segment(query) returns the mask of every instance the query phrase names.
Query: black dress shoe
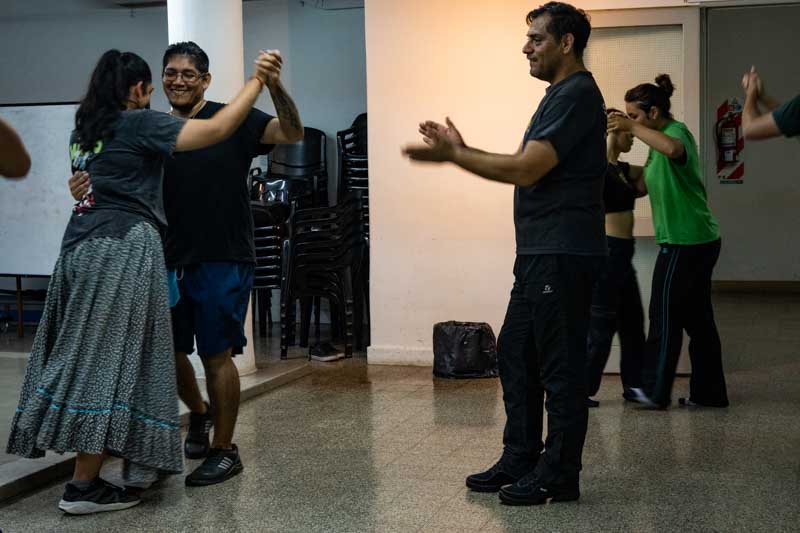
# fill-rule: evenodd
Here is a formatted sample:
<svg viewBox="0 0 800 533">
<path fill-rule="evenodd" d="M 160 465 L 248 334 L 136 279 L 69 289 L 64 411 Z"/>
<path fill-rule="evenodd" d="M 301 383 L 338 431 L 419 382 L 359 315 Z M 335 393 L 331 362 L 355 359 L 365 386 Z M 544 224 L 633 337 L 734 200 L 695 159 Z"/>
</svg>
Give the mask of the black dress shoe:
<svg viewBox="0 0 800 533">
<path fill-rule="evenodd" d="M 535 464 L 528 464 L 516 466 L 511 464 L 504 456 L 490 468 L 486 471 L 470 475 L 466 479 L 466 486 L 470 489 L 477 492 L 497 492 L 505 485 L 514 483 L 535 467 Z"/>
<path fill-rule="evenodd" d="M 586 400 L 586 404 L 588 408 L 595 408 L 599 407 L 600 403 L 600 402 L 591 398 L 587 398 Z"/>
<path fill-rule="evenodd" d="M 209 434 L 213 424 L 212 423 L 210 408 L 209 403 L 205 402 L 206 408 L 206 412 L 202 414 L 190 413 L 189 427 L 184 445 L 184 450 L 185 456 L 189 459 L 199 459 L 204 458 L 208 455 L 210 447 Z"/>
<path fill-rule="evenodd" d="M 703 403 L 694 401 L 690 398 L 679 398 L 678 402 L 680 406 L 687 407 L 701 407 L 724 408 L 729 406 L 727 401 L 716 403 Z"/>
<path fill-rule="evenodd" d="M 210 450 L 208 456 L 202 464 L 185 479 L 186 486 L 206 486 L 220 483 L 242 472 L 243 466 L 239 456 L 238 449 L 234 443 L 231 449 L 225 449 L 215 448 Z"/>
<path fill-rule="evenodd" d="M 578 500 L 580 496 L 579 485 L 578 481 L 543 484 L 532 471 L 515 483 L 501 488 L 499 494 L 500 501 L 507 505 L 535 505 L 544 504 L 549 500 L 553 502 L 561 502 Z"/>
</svg>

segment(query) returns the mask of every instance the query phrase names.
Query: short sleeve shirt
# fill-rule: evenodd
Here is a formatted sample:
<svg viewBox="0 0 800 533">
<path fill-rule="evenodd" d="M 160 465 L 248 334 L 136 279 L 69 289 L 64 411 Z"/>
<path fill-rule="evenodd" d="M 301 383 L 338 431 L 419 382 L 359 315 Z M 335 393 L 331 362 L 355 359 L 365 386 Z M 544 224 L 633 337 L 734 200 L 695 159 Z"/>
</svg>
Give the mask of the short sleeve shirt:
<svg viewBox="0 0 800 533">
<path fill-rule="evenodd" d="M 253 223 L 247 179 L 253 157 L 270 152 L 275 146 L 260 143 L 266 126 L 274 117 L 253 108 L 235 133 L 224 141 L 206 148 L 173 154 L 165 163 L 164 197 L 168 224 L 165 241 L 166 264 L 171 268 L 207 262 L 234 262 L 255 263 L 255 250 L 253 236 Z M 194 118 L 207 120 L 223 108 L 224 104 L 208 101 Z"/>
<path fill-rule="evenodd" d="M 787 137 L 792 137 L 800 135 L 800 94 L 793 98 L 774 110 L 773 115 L 775 121 L 781 133 Z"/>
<path fill-rule="evenodd" d="M 150 223 L 163 232 L 166 225 L 166 219 L 163 204 L 163 175 L 165 159 L 173 152 L 179 134 L 186 121 L 161 112 L 150 110 L 123 111 L 115 124 L 113 138 L 98 142 L 92 151 L 82 151 L 76 131 L 72 133 L 70 141 L 70 157 L 73 171 L 84 170 L 91 175 L 91 189 L 89 194 L 75 206 L 62 241 L 62 252 L 88 238 L 105 237 L 124 237 L 133 225 L 143 221 Z"/>
<path fill-rule="evenodd" d="M 514 215 L 518 255 L 539 254 L 605 255 L 607 251 L 604 226 L 603 189 L 607 164 L 606 147 L 606 118 L 604 101 L 591 73 L 582 70 L 549 87 L 533 117 L 524 138 L 524 143 L 536 140 L 548 140 L 558 154 L 558 164 L 535 184 L 527 187 L 516 186 L 515 191 Z"/>
<path fill-rule="evenodd" d="M 660 244 L 689 245 L 703 244 L 717 240 L 720 237 L 718 223 L 708 207 L 706 192 L 701 173 L 697 145 L 686 125 L 677 121 L 671 121 L 661 131 L 666 135 L 680 140 L 685 148 L 685 161 L 677 161 L 651 148 L 645 168 L 645 179 L 652 209 L 656 240 Z"/>
</svg>

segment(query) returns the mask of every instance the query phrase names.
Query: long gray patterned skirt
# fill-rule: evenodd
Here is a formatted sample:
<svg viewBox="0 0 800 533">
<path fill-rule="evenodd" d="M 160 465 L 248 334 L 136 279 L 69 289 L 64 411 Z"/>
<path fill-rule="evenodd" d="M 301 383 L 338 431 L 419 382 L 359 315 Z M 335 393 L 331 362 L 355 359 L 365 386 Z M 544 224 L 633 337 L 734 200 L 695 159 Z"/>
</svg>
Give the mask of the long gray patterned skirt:
<svg viewBox="0 0 800 533">
<path fill-rule="evenodd" d="M 156 229 L 148 223 L 139 223 L 123 239 L 106 237 L 86 240 L 60 256 L 49 284 L 45 308 L 35 337 L 17 410 L 13 420 L 7 452 L 31 458 L 42 457 L 47 449 L 61 453 L 69 451 L 97 454 L 106 451 L 127 461 L 125 472 L 133 482 L 153 481 L 156 472 L 179 473 L 182 467 L 178 404 L 166 276 L 161 240 Z"/>
</svg>

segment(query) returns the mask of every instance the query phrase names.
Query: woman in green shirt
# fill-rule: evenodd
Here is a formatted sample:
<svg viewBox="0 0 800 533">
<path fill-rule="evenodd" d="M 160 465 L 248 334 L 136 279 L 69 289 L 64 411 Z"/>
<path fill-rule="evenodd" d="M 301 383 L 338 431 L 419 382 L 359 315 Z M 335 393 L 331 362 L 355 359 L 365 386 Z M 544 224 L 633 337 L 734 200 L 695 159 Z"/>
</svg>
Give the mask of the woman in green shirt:
<svg viewBox="0 0 800 533">
<path fill-rule="evenodd" d="M 695 140 L 685 125 L 675 120 L 670 112 L 670 100 L 675 88 L 667 74 L 656 77 L 656 84 L 640 84 L 625 94 L 627 117 L 609 116 L 608 132 L 629 132 L 651 148 L 645 168 L 645 183 L 650 197 L 657 243 L 661 246 L 654 271 L 649 313 L 650 321 L 643 377 L 643 389 L 632 389 L 639 402 L 654 408 L 665 408 L 669 405 L 684 329 L 690 337 L 689 350 L 692 367 L 689 399 L 679 399 L 682 405 L 725 407 L 728 401 L 721 356 L 721 344 L 714 318 L 711 297 L 711 276 L 720 252 L 721 241 L 717 222 L 709 209 Z"/>
</svg>

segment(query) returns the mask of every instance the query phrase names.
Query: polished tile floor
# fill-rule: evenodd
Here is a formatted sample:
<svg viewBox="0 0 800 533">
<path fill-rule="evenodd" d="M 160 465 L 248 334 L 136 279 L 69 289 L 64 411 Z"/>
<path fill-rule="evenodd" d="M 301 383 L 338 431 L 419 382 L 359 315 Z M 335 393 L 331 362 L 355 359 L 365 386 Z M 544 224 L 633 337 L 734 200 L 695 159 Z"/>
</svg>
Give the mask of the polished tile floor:
<svg viewBox="0 0 800 533">
<path fill-rule="evenodd" d="M 600 396 L 601 407 L 592 411 L 585 449 L 581 501 L 530 508 L 511 508 L 500 505 L 495 494 L 470 494 L 463 485 L 463 477 L 494 462 L 499 452 L 504 417 L 498 380 L 452 381 L 434 380 L 426 368 L 367 366 L 363 358 L 328 364 L 315 364 L 311 375 L 244 404 L 236 439 L 243 455 L 245 473 L 227 483 L 209 488 L 187 489 L 179 476 L 166 481 L 140 506 L 125 512 L 85 517 L 65 517 L 55 508 L 62 491 L 61 483 L 0 507 L 0 527 L 4 532 L 65 531 L 257 531 L 305 532 L 474 531 L 721 531 L 799 531 L 800 517 L 800 308 L 797 297 L 717 295 L 715 301 L 723 341 L 731 407 L 723 410 L 690 410 L 674 407 L 664 412 L 641 411 L 622 403 L 618 377 L 606 376 Z M 686 393 L 687 379 L 676 381 L 675 397 Z"/>
</svg>

